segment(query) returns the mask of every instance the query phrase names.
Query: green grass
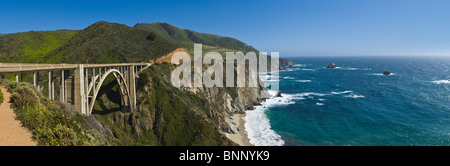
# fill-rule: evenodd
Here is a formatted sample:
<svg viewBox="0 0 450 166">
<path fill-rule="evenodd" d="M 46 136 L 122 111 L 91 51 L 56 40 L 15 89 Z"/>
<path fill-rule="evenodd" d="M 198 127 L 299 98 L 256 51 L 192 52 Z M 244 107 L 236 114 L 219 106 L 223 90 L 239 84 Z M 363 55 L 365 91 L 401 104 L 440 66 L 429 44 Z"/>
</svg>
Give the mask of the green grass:
<svg viewBox="0 0 450 166">
<path fill-rule="evenodd" d="M 162 23 L 156 22 L 157 23 L 148 24 L 144 23 L 135 25 L 135 28 L 144 30 L 155 33 L 167 39 L 178 43 L 192 52 L 194 43 L 200 43 L 209 48 L 211 48 L 207 51 L 216 51 L 221 52 L 231 51 L 235 52 L 237 51 L 250 52 L 248 51 L 259 52 L 251 46 L 250 46 L 243 42 L 233 38 L 220 36 L 218 35 L 203 33 L 196 32 L 192 30 L 187 29 L 183 29 L 166 23 Z"/>
<path fill-rule="evenodd" d="M 0 36 L 0 50 L 2 50 L 2 53 L 0 53 L 1 60 L 2 62 L 29 63 L 45 63 L 43 60 L 46 54 L 57 48 L 74 36 L 79 31 L 67 30 L 61 30 L 57 31 L 34 31 L 19 33 L 12 34 L 8 34 Z"/>
<path fill-rule="evenodd" d="M 171 42 L 155 33 L 129 27 L 125 25 L 100 21 L 80 31 L 68 41 L 53 51 L 49 52 L 45 57 L 45 62 L 58 63 L 102 63 L 147 62 L 151 59 L 157 58 L 167 54 L 179 47 L 178 43 Z"/>
</svg>

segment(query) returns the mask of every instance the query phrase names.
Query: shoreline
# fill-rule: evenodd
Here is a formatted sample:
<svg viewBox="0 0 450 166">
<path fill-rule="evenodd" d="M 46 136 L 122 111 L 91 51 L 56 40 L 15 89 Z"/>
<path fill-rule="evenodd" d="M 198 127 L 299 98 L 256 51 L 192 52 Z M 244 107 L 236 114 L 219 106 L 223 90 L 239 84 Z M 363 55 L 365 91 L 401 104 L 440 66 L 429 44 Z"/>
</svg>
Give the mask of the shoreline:
<svg viewBox="0 0 450 166">
<path fill-rule="evenodd" d="M 232 115 L 232 121 L 236 126 L 238 129 L 237 133 L 233 134 L 227 133 L 225 133 L 226 137 L 240 146 L 254 146 L 254 145 L 250 143 L 250 140 L 244 126 L 245 122 L 244 118 L 246 115 L 246 113 L 240 114 L 236 114 L 236 113 Z"/>
</svg>

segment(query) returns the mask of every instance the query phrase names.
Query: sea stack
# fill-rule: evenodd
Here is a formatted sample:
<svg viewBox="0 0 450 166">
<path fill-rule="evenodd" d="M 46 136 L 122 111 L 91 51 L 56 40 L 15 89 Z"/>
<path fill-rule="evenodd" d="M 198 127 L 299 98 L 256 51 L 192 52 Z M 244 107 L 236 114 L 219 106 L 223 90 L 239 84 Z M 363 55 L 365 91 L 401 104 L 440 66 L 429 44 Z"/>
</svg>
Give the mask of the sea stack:
<svg viewBox="0 0 450 166">
<path fill-rule="evenodd" d="M 282 97 L 281 92 L 277 92 L 276 97 Z"/>
<path fill-rule="evenodd" d="M 337 67 L 334 63 L 330 63 L 326 68 L 336 68 Z"/>
<path fill-rule="evenodd" d="M 388 71 L 384 71 L 383 74 L 384 75 L 390 75 L 392 73 Z"/>
</svg>

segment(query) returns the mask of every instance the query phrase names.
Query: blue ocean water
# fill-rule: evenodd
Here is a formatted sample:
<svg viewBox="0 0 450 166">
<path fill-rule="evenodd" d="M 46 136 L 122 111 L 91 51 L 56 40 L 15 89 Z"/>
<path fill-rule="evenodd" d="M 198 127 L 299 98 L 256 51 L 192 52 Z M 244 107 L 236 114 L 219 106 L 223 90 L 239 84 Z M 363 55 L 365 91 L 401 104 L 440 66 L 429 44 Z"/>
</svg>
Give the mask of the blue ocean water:
<svg viewBox="0 0 450 166">
<path fill-rule="evenodd" d="M 264 114 L 270 123 L 270 129 L 280 136 L 283 145 L 360 145 L 364 146 L 369 145 L 450 145 L 450 57 L 297 57 L 299 58 L 289 58 L 298 64 L 279 73 L 280 90 L 285 99 L 284 104 L 273 104 L 263 109 Z M 340 68 L 330 69 L 324 68 L 332 61 Z M 384 76 L 380 74 L 385 70 L 392 72 L 391 76 Z"/>
</svg>

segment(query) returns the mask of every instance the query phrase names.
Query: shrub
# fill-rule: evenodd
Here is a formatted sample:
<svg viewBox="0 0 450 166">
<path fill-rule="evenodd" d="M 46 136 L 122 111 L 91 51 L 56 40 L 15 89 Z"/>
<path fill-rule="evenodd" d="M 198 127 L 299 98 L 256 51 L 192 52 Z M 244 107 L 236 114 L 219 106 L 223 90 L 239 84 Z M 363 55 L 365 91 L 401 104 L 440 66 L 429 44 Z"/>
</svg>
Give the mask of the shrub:
<svg viewBox="0 0 450 166">
<path fill-rule="evenodd" d="M 8 92 L 11 93 L 17 92 L 18 88 L 22 86 L 26 86 L 28 84 L 21 82 L 23 83 L 17 82 L 10 82 L 8 86 Z"/>
<path fill-rule="evenodd" d="M 67 104 L 57 101 L 49 101 L 42 96 L 40 97 L 36 91 L 36 90 L 27 84 L 13 83 L 7 88 L 12 92 L 11 99 L 17 118 L 22 122 L 22 125 L 32 131 L 34 139 L 38 142 L 39 145 L 56 146 L 98 145 L 103 143 L 95 137 L 95 131 L 87 127 L 87 120 L 86 116 L 80 114 L 75 111 L 75 109 Z"/>
<path fill-rule="evenodd" d="M 2 91 L 0 91 L 0 105 L 3 103 L 4 99 Z"/>
<path fill-rule="evenodd" d="M 37 95 L 33 89 L 27 86 L 21 86 L 17 87 L 13 87 L 17 89 L 16 92 L 13 93 L 11 97 L 11 101 L 14 107 L 18 108 L 23 107 L 37 107 L 40 102 L 39 96 Z"/>
<path fill-rule="evenodd" d="M 0 79 L 0 85 L 2 85 L 6 87 L 9 85 L 9 81 L 5 79 Z"/>
</svg>

